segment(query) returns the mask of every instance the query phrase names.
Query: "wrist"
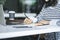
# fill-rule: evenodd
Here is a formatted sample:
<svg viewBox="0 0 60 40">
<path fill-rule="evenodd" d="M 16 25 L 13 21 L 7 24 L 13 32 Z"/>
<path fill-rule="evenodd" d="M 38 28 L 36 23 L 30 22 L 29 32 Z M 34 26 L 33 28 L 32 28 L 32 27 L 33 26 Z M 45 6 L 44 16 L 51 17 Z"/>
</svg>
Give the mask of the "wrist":
<svg viewBox="0 0 60 40">
<path fill-rule="evenodd" d="M 33 21 L 31 22 L 36 23 L 37 22 L 37 18 L 33 17 L 28 17 Z"/>
</svg>

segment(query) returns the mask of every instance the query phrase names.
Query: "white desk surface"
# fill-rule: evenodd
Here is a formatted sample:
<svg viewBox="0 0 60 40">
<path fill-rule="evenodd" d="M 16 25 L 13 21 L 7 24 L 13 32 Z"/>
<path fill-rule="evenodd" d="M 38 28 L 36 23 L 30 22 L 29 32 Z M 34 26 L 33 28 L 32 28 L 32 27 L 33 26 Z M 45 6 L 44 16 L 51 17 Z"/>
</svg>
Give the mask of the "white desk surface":
<svg viewBox="0 0 60 40">
<path fill-rule="evenodd" d="M 11 26 L 4 26 L 0 25 L 0 39 L 7 38 L 17 37 L 24 36 L 32 35 L 39 34 L 48 33 L 55 32 L 59 32 L 60 31 L 60 27 L 58 26 L 49 25 L 41 26 L 34 27 L 34 26 L 31 28 L 14 28 Z"/>
</svg>

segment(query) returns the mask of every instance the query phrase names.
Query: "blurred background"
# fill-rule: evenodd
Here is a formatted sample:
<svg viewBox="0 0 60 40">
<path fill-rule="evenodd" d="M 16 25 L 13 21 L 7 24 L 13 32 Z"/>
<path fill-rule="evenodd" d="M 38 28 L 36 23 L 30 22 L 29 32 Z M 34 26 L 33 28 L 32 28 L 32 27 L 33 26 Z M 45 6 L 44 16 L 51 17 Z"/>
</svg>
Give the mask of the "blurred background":
<svg viewBox="0 0 60 40">
<path fill-rule="evenodd" d="M 27 15 L 29 15 L 29 16 L 36 16 L 37 14 L 39 14 L 40 11 L 41 11 L 43 5 L 40 4 L 44 4 L 44 2 L 41 2 L 45 0 L 6 0 L 6 2 L 4 3 L 4 5 L 3 5 L 4 15 L 6 20 L 6 23 L 7 25 L 17 25 L 17 24 L 22 24 L 25 18 L 27 17 L 23 14 L 26 13 Z M 36 40 L 37 39 L 37 36 L 31 36 L 33 40 Z M 14 11 L 14 14 L 9 14 L 9 11 Z M 44 35 L 41 35 L 41 39 L 44 40 Z M 20 37 L 17 37 L 16 40 L 19 39 Z M 10 18 L 13 18 L 13 20 L 10 20 Z M 10 39 L 11 40 L 13 39 L 13 40 L 15 40 L 15 38 Z M 5 39 L 5 40 L 9 40 L 9 39 Z M 24 36 L 22 39 L 25 38 Z M 10 12 L 10 13 L 12 13 L 12 12 Z M 26 39 L 23 39 L 26 40 Z M 13 16 L 12 16 L 13 15 Z M 26 37 L 27 38 L 27 37 Z M 34 39 L 33 38 L 34 38 Z"/>
<path fill-rule="evenodd" d="M 39 4 L 40 4 L 40 1 L 39 0 L 37 1 L 37 0 L 6 0 L 6 2 L 4 3 L 3 9 L 5 13 L 6 22 L 7 24 L 10 24 L 7 22 L 14 21 L 14 24 L 16 21 L 19 21 L 21 24 L 25 18 L 25 15 L 23 13 L 28 13 L 29 14 L 29 17 L 31 15 L 31 16 L 36 16 L 36 14 L 38 14 L 38 11 L 37 10 L 40 10 L 41 8 Z M 9 20 L 9 11 L 15 11 L 15 17 L 14 18 L 15 20 Z M 40 8 L 40 9 L 39 8 Z M 30 14 L 29 13 L 30 13 Z M 18 23 L 18 22 L 17 22 Z"/>
<path fill-rule="evenodd" d="M 4 11 L 6 11 L 6 10 L 11 11 L 11 10 L 17 12 L 17 13 L 22 13 L 23 12 L 23 5 L 25 9 L 26 10 L 26 7 L 27 5 L 26 4 L 23 4 L 24 0 L 6 0 L 5 4 L 4 4 Z M 32 5 L 30 6 L 30 11 L 31 13 L 35 13 L 35 10 L 32 9 L 36 9 L 36 6 L 38 6 L 36 5 L 37 1 L 35 0 L 34 1 L 36 1 L 35 3 L 32 3 Z M 33 1 L 33 0 L 32 0 Z M 32 7 L 33 7 L 33 8 Z M 33 11 L 32 10 L 33 10 Z M 25 11 L 26 12 L 26 11 Z"/>
</svg>

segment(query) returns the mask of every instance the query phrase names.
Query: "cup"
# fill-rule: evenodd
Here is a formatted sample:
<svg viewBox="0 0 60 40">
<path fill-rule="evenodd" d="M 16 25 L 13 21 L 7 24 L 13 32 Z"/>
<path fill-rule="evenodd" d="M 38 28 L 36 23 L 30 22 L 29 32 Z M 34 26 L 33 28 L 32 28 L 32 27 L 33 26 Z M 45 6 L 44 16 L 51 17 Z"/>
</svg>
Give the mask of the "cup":
<svg viewBox="0 0 60 40">
<path fill-rule="evenodd" d="M 9 20 L 14 20 L 15 16 L 15 11 L 9 11 Z"/>
</svg>

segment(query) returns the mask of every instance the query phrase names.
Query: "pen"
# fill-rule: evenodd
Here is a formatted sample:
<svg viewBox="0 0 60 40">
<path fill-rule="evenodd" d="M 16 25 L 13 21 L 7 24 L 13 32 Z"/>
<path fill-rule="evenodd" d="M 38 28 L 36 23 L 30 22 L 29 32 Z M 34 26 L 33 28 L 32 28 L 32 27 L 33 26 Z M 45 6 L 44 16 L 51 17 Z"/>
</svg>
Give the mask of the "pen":
<svg viewBox="0 0 60 40">
<path fill-rule="evenodd" d="M 25 17 L 29 19 L 31 19 L 25 14 L 24 12 Z"/>
<path fill-rule="evenodd" d="M 33 27 L 23 26 L 14 26 L 14 28 L 31 28 Z"/>
</svg>

